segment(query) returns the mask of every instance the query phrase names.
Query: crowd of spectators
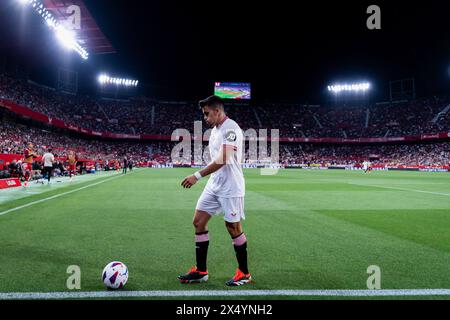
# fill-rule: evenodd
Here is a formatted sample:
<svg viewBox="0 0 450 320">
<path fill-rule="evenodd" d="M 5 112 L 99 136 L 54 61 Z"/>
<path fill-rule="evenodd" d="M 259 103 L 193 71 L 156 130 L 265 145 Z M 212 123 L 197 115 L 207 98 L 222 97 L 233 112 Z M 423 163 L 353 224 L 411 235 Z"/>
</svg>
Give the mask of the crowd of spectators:
<svg viewBox="0 0 450 320">
<path fill-rule="evenodd" d="M 339 145 L 285 144 L 280 146 L 280 162 L 286 164 L 315 164 L 338 165 L 354 165 L 359 164 L 366 160 L 370 160 L 375 164 L 394 167 L 399 166 L 450 166 L 450 142 L 443 142 L 445 143 L 389 145 Z"/>
<path fill-rule="evenodd" d="M 0 154 L 17 154 L 22 155 L 30 142 L 33 144 L 33 151 L 38 155 L 43 155 L 50 146 L 57 158 L 66 158 L 69 151 L 74 151 L 78 158 L 93 161 L 110 161 L 121 160 L 125 156 L 137 163 L 141 162 L 146 163 L 151 162 L 165 164 L 173 162 L 172 153 L 177 142 L 170 142 L 156 141 L 144 143 L 86 139 L 81 137 L 74 137 L 40 128 L 3 120 L 0 123 Z M 279 150 L 279 162 L 286 165 L 297 164 L 354 165 L 370 159 L 375 163 L 393 166 L 448 166 L 450 161 L 450 142 L 442 142 L 440 143 L 416 144 L 395 144 L 385 145 L 381 144 L 365 145 L 310 144 L 282 143 Z M 206 142 L 202 145 L 204 156 L 194 158 L 194 145 L 190 144 L 192 157 L 182 164 L 198 163 L 203 159 L 203 164 L 209 161 Z M 260 150 L 250 148 L 250 144 L 246 142 L 245 151 L 245 160 L 261 158 Z M 15 164 L 8 163 L 9 170 L 14 170 Z M 271 151 L 270 143 L 267 148 L 269 156 Z M 182 153 L 176 154 L 181 157 Z"/>
<path fill-rule="evenodd" d="M 258 105 L 228 104 L 226 108 L 227 113 L 245 129 L 280 129 L 280 137 L 306 137 L 310 138 L 321 137 L 355 138 L 368 137 L 389 137 L 436 133 L 450 130 L 450 114 L 446 108 L 450 104 L 450 99 L 433 97 L 429 99 L 358 106 L 333 105 L 333 106 L 281 104 L 266 103 Z M 137 97 L 126 100 L 107 100 L 88 96 L 74 95 L 58 92 L 51 88 L 15 78 L 4 74 L 0 74 L 0 98 L 7 99 L 53 118 L 60 119 L 69 124 L 100 132 L 135 134 L 170 135 L 176 128 L 185 128 L 193 133 L 194 121 L 202 121 L 202 115 L 196 103 L 191 102 L 161 102 L 142 97 Z M 203 132 L 207 129 L 203 122 Z"/>
<path fill-rule="evenodd" d="M 244 129 L 280 129 L 280 137 L 337 137 L 341 138 L 390 137 L 449 131 L 450 123 L 449 99 L 434 97 L 430 99 L 368 105 L 362 107 L 277 104 L 266 103 L 260 105 L 232 104 L 226 106 L 227 114 Z M 0 99 L 7 99 L 53 118 L 61 119 L 67 123 L 100 132 L 139 134 L 170 135 L 179 127 L 194 132 L 194 121 L 202 121 L 202 115 L 196 103 L 182 102 L 163 102 L 141 97 L 128 100 L 107 100 L 58 92 L 53 89 L 0 74 Z M 126 156 L 135 163 L 152 161 L 163 164 L 172 162 L 171 154 L 176 142 L 143 142 L 102 140 L 72 135 L 65 131 L 58 132 L 48 126 L 26 125 L 0 118 L 0 154 L 23 154 L 28 143 L 32 143 L 37 154 L 41 155 L 51 146 L 56 157 L 65 158 L 69 151 L 75 151 L 77 157 L 101 162 L 119 160 Z M 449 166 L 450 142 L 428 144 L 364 145 L 336 145 L 285 143 L 280 145 L 280 162 L 284 164 L 307 164 L 354 165 L 370 159 L 374 163 L 392 166 L 406 165 Z M 19 162 L 7 163 L 8 172 L 15 174 L 21 170 Z M 246 150 L 246 159 L 255 158 L 252 150 Z M 209 128 L 202 122 L 203 132 Z M 202 160 L 194 159 L 195 164 Z"/>
<path fill-rule="evenodd" d="M 135 162 L 139 162 L 150 161 L 154 157 L 162 153 L 158 144 L 153 144 L 113 141 L 85 139 L 78 137 L 71 137 L 68 135 L 50 131 L 46 129 L 28 126 L 12 122 L 2 120 L 0 123 L 0 154 L 14 154 L 23 155 L 29 143 L 33 143 L 33 151 L 38 155 L 43 155 L 47 149 L 51 147 L 56 157 L 66 158 L 70 150 L 74 151 L 78 158 L 95 161 L 103 161 L 119 160 L 126 156 L 130 158 Z"/>
</svg>

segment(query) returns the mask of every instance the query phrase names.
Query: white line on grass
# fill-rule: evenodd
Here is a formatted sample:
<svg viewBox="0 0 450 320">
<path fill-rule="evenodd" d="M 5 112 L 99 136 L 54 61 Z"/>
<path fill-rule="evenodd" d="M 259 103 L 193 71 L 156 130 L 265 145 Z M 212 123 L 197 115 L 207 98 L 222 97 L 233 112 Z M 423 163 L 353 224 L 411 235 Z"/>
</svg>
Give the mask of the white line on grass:
<svg viewBox="0 0 450 320">
<path fill-rule="evenodd" d="M 66 192 L 55 195 L 50 197 L 35 201 L 13 208 L 6 210 L 7 211 L 0 212 L 0 216 L 25 208 L 29 207 L 33 205 L 48 201 L 69 194 L 88 188 L 104 183 L 117 178 L 125 176 L 126 175 L 116 175 L 112 177 L 86 186 L 85 186 Z"/>
<path fill-rule="evenodd" d="M 210 290 L 200 290 L 184 291 L 180 290 L 172 291 L 103 291 L 81 292 L 51 292 L 45 293 L 41 292 L 29 293 L 26 292 L 22 293 L 0 293 L 0 300 L 39 299 L 76 299 L 99 298 L 123 298 L 156 297 L 208 297 L 229 296 L 233 297 L 244 296 L 314 296 L 357 297 L 371 297 L 392 296 L 396 297 L 405 296 L 450 296 L 450 289 L 398 289 L 396 290 Z"/>
<path fill-rule="evenodd" d="M 348 184 L 360 186 L 374 187 L 388 189 L 404 191 L 414 192 L 430 194 L 446 196 L 450 196 L 450 194 L 446 193 L 435 192 L 422 190 L 411 189 L 395 187 L 391 187 L 376 185 L 359 184 L 355 183 L 348 183 Z"/>
</svg>

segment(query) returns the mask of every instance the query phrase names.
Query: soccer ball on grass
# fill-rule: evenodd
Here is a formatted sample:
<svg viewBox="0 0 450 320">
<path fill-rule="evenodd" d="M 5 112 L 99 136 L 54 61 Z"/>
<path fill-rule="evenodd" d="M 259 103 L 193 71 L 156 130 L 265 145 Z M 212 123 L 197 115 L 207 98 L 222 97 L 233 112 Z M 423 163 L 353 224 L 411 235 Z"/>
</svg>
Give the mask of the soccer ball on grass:
<svg viewBox="0 0 450 320">
<path fill-rule="evenodd" d="M 121 262 L 117 261 L 113 261 L 106 266 L 103 270 L 102 275 L 102 280 L 106 287 L 112 289 L 120 289 L 124 287 L 127 282 L 129 273 L 128 274 L 128 269 L 126 265 Z"/>
</svg>

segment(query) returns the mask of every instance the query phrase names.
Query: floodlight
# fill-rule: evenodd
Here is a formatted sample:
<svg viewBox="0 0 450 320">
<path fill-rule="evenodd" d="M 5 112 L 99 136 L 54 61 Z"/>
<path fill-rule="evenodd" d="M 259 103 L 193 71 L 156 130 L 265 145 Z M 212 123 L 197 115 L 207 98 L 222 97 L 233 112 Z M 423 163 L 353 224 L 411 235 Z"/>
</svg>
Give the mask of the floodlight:
<svg viewBox="0 0 450 320">
<path fill-rule="evenodd" d="M 50 11 L 47 10 L 41 0 L 17 0 L 23 4 L 29 4 L 33 8 L 35 12 L 39 14 L 45 22 L 49 28 L 53 30 L 58 40 L 64 47 L 76 51 L 83 59 L 88 60 L 89 54 L 85 48 L 81 46 L 76 37 L 75 33 L 64 28 L 55 18 Z"/>
<path fill-rule="evenodd" d="M 336 94 L 342 92 L 342 91 L 347 92 L 364 92 L 369 90 L 370 88 L 370 83 L 366 82 L 362 83 L 344 84 L 338 84 L 330 85 L 327 87 L 328 91 L 332 92 Z"/>
<path fill-rule="evenodd" d="M 97 78 L 98 82 L 102 85 L 110 84 L 114 84 L 118 86 L 132 86 L 137 87 L 137 86 L 139 82 L 138 80 L 134 80 L 123 78 L 121 78 L 111 77 L 106 74 L 102 73 Z"/>
</svg>

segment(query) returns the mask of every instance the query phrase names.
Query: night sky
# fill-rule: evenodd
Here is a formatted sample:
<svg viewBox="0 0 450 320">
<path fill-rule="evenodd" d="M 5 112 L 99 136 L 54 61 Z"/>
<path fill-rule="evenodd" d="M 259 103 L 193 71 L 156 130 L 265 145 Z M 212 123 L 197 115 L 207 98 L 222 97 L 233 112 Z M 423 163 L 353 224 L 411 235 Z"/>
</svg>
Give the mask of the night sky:
<svg viewBox="0 0 450 320">
<path fill-rule="evenodd" d="M 374 84 L 373 98 L 381 100 L 387 96 L 387 85 L 390 80 L 414 77 L 416 81 L 417 95 L 421 97 L 447 93 L 450 85 L 450 12 L 443 1 L 427 1 L 420 4 L 410 1 L 370 2 L 358 1 L 274 1 L 267 3 L 256 1 L 138 1 L 85 0 L 86 4 L 98 24 L 116 50 L 117 54 L 93 56 L 84 62 L 75 54 L 66 54 L 56 45 L 38 16 L 30 10 L 25 11 L 13 0 L 2 0 L 0 6 L 0 54 L 4 65 L 13 61 L 30 71 L 31 78 L 54 86 L 57 67 L 69 67 L 80 73 L 80 92 L 94 90 L 96 76 L 102 71 L 138 79 L 144 84 L 141 88 L 147 95 L 163 98 L 196 100 L 212 94 L 214 81 L 251 82 L 254 101 L 283 101 L 303 103 L 320 103 L 327 97 L 326 86 L 331 83 L 344 80 L 368 80 Z M 381 6 L 381 30 L 367 30 L 366 25 L 366 9 L 371 3 Z"/>
</svg>

